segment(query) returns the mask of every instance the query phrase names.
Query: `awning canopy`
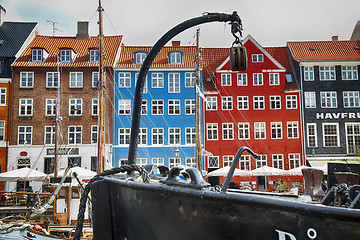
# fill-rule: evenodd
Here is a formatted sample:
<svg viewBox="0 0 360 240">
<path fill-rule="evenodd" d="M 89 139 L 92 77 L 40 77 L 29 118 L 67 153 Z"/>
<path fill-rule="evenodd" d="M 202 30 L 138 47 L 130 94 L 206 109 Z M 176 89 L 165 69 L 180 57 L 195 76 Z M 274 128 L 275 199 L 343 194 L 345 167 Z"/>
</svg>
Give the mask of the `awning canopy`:
<svg viewBox="0 0 360 240">
<path fill-rule="evenodd" d="M 289 174 L 288 171 L 280 169 L 267 166 L 263 166 L 259 168 L 257 168 L 255 169 L 250 171 L 250 175 L 253 176 L 265 176 L 282 175 L 287 175 Z"/>
<path fill-rule="evenodd" d="M 207 177 L 220 176 L 227 176 L 228 172 L 229 172 L 230 168 L 231 167 L 227 166 L 226 167 L 218 169 L 208 173 Z M 249 175 L 249 171 L 243 170 L 241 170 L 237 168 L 235 168 L 234 175 L 232 176 L 247 176 Z"/>
<path fill-rule="evenodd" d="M 72 172 L 73 173 L 76 172 L 79 179 L 86 179 L 94 177 L 97 173 L 93 171 L 83 168 L 77 166 L 75 167 L 70 168 L 69 172 L 68 172 L 67 176 L 73 176 Z M 62 170 L 58 172 L 58 176 L 61 177 L 64 175 L 65 170 Z M 51 174 L 52 176 L 54 175 L 52 174 Z"/>
<path fill-rule="evenodd" d="M 43 181 L 45 180 L 47 176 L 45 173 L 29 168 L 23 168 L 19 169 L 6 172 L 0 174 L 0 181 Z"/>
</svg>

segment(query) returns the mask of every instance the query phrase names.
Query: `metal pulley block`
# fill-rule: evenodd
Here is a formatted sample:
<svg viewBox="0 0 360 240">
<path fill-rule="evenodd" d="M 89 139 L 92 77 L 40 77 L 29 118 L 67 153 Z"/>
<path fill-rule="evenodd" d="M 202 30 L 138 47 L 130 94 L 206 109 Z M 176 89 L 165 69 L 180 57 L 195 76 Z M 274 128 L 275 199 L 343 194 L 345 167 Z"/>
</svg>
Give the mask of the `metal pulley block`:
<svg viewBox="0 0 360 240">
<path fill-rule="evenodd" d="M 230 49 L 230 60 L 231 70 L 234 71 L 246 71 L 247 67 L 247 56 L 246 49 L 244 46 L 240 45 L 241 46 L 232 46 Z"/>
</svg>

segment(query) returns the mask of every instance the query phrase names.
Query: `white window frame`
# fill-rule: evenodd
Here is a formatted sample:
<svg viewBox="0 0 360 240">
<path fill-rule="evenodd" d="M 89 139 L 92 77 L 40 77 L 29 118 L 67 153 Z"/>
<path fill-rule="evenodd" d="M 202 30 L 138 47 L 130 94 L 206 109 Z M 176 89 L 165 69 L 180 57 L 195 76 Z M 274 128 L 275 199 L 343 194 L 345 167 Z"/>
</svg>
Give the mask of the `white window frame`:
<svg viewBox="0 0 360 240">
<path fill-rule="evenodd" d="M 137 166 L 144 167 L 147 163 L 147 158 L 136 158 L 135 163 Z"/>
<path fill-rule="evenodd" d="M 283 137 L 282 122 L 272 122 L 270 123 L 271 129 L 271 139 L 282 139 Z"/>
<path fill-rule="evenodd" d="M 323 141 L 323 147 L 327 148 L 330 147 L 340 147 L 340 140 L 339 127 L 339 123 L 322 123 L 322 127 Z M 336 128 L 336 136 L 333 134 L 326 134 L 325 131 L 325 126 L 335 126 Z M 331 146 L 326 144 L 326 137 L 336 137 L 336 144 Z"/>
<path fill-rule="evenodd" d="M 64 49 L 60 50 L 60 61 L 64 63 L 70 63 L 71 61 L 71 50 L 69 49 Z"/>
<path fill-rule="evenodd" d="M 185 159 L 185 163 L 186 167 L 195 168 L 196 168 L 197 163 L 196 162 L 196 157 L 186 157 Z"/>
<path fill-rule="evenodd" d="M 194 127 L 186 127 L 185 130 L 185 144 L 188 145 L 195 145 L 196 143 L 196 128 Z"/>
<path fill-rule="evenodd" d="M 248 122 L 239 122 L 238 125 L 238 136 L 239 140 L 246 140 L 250 139 L 250 123 Z"/>
<path fill-rule="evenodd" d="M 272 110 L 276 110 L 281 109 L 281 96 L 271 96 L 269 97 L 270 101 L 270 109 Z"/>
<path fill-rule="evenodd" d="M 178 51 L 171 51 L 173 52 L 169 52 L 169 64 L 182 64 L 183 62 L 182 57 L 183 59 L 182 54 L 182 52 Z"/>
<path fill-rule="evenodd" d="M 301 166 L 300 159 L 300 153 L 289 153 L 288 155 L 289 165 L 289 169 L 293 169 Z"/>
<path fill-rule="evenodd" d="M 308 123 L 306 124 L 307 128 L 307 145 L 309 148 L 313 148 L 318 147 L 318 143 L 317 130 L 317 124 L 315 123 Z M 313 138 L 314 144 L 315 145 L 311 145 L 310 142 L 311 141 L 310 138 Z M 313 128 L 313 130 L 311 130 L 312 131 L 314 131 L 314 134 L 310 134 L 310 130 L 310 128 Z"/>
<path fill-rule="evenodd" d="M 250 171 L 251 169 L 251 159 L 250 155 L 242 155 L 239 160 L 239 169 L 242 170 Z"/>
<path fill-rule="evenodd" d="M 253 63 L 262 62 L 264 61 L 264 57 L 263 54 L 252 54 L 252 58 L 251 58 Z"/>
<path fill-rule="evenodd" d="M 58 100 L 54 99 L 45 99 L 45 116 L 55 116 L 56 110 L 56 101 Z"/>
<path fill-rule="evenodd" d="M 266 139 L 266 123 L 264 122 L 254 122 L 254 138 L 257 139 Z"/>
<path fill-rule="evenodd" d="M 271 86 L 280 85 L 280 77 L 279 73 L 269 73 L 269 85 Z"/>
<path fill-rule="evenodd" d="M 131 73 L 129 72 L 118 72 L 118 81 L 119 85 L 118 83 L 119 88 L 131 88 Z"/>
<path fill-rule="evenodd" d="M 304 81 L 314 81 L 314 67 L 312 66 L 304 66 L 303 70 L 304 72 Z"/>
<path fill-rule="evenodd" d="M 234 138 L 234 124 L 232 123 L 222 123 L 222 132 L 223 140 L 233 140 Z"/>
<path fill-rule="evenodd" d="M 134 60 L 134 64 L 143 64 L 144 61 L 147 55 L 147 52 L 139 51 L 141 52 L 135 52 Z"/>
<path fill-rule="evenodd" d="M 32 62 L 43 62 L 43 49 L 32 49 Z"/>
<path fill-rule="evenodd" d="M 248 84 L 247 73 L 238 73 L 237 76 L 237 86 L 247 86 Z"/>
<path fill-rule="evenodd" d="M 55 143 L 55 126 L 45 126 L 44 129 L 44 145 L 54 145 Z"/>
<path fill-rule="evenodd" d="M 263 77 L 263 73 L 253 73 L 253 86 L 262 86 L 264 83 Z"/>
<path fill-rule="evenodd" d="M 89 53 L 90 59 L 89 58 L 90 62 L 99 62 L 99 58 L 100 58 L 99 54 L 99 50 L 97 49 L 90 49 L 90 55 Z"/>
<path fill-rule="evenodd" d="M 253 109 L 256 110 L 264 110 L 265 108 L 265 97 L 263 96 L 253 96 Z"/>
<path fill-rule="evenodd" d="M 354 66 L 341 66 L 342 81 L 343 80 L 358 80 L 358 69 L 357 65 L 352 65 Z"/>
<path fill-rule="evenodd" d="M 83 110 L 83 99 L 79 98 L 72 98 L 70 99 L 69 100 L 69 116 L 82 116 Z M 80 107 L 80 111 L 79 109 Z"/>
<path fill-rule="evenodd" d="M 152 102 L 151 111 L 152 115 L 163 115 L 164 113 L 164 100 L 160 99 L 153 99 Z"/>
<path fill-rule="evenodd" d="M 168 73 L 168 93 L 180 93 L 181 90 L 180 85 L 180 73 Z"/>
<path fill-rule="evenodd" d="M 304 94 L 305 104 L 305 108 L 316 108 L 316 93 L 314 92 L 305 92 Z"/>
<path fill-rule="evenodd" d="M 32 126 L 18 126 L 18 145 L 32 145 L 32 134 L 33 130 Z M 23 140 L 20 140 L 21 139 Z"/>
<path fill-rule="evenodd" d="M 70 73 L 69 80 L 69 88 L 83 88 L 83 72 L 70 72 L 69 75 Z"/>
<path fill-rule="evenodd" d="M 360 100 L 359 91 L 343 91 L 343 102 L 344 108 L 359 108 L 360 106 Z"/>
<path fill-rule="evenodd" d="M 168 135 L 169 139 L 168 140 L 168 144 L 173 146 L 176 145 L 180 145 L 181 143 L 181 128 L 177 127 L 169 127 L 168 130 Z"/>
<path fill-rule="evenodd" d="M 229 73 L 225 73 L 221 74 L 221 86 L 232 86 L 232 75 Z"/>
<path fill-rule="evenodd" d="M 222 107 L 222 110 L 232 110 L 233 108 L 233 100 L 232 96 L 225 96 L 221 97 L 222 105 L 221 103 Z"/>
<path fill-rule="evenodd" d="M 223 167 L 229 166 L 229 167 L 231 166 L 234 159 L 234 156 L 232 155 L 223 155 Z"/>
<path fill-rule="evenodd" d="M 262 167 L 263 166 L 267 166 L 267 155 L 262 154 L 264 155 L 259 155 L 259 157 L 260 158 L 256 159 L 256 168 Z"/>
<path fill-rule="evenodd" d="M 20 88 L 33 88 L 34 86 L 34 72 L 20 72 Z"/>
<path fill-rule="evenodd" d="M 207 157 L 208 163 L 208 168 L 219 168 L 219 156 L 209 156 Z"/>
<path fill-rule="evenodd" d="M 141 115 L 147 115 L 148 111 L 148 107 L 147 100 L 145 99 L 142 100 L 141 109 Z"/>
<path fill-rule="evenodd" d="M 335 91 L 323 91 L 321 92 L 320 93 L 320 102 L 321 108 L 337 108 L 337 92 Z"/>
<path fill-rule="evenodd" d="M 193 88 L 195 86 L 195 82 L 196 80 L 194 72 L 185 72 L 185 87 L 188 88 Z"/>
<path fill-rule="evenodd" d="M 46 88 L 59 88 L 60 84 L 60 76 L 59 72 L 46 72 Z"/>
<path fill-rule="evenodd" d="M 128 146 L 130 143 L 130 137 L 131 129 L 129 128 L 119 128 L 118 131 L 119 141 L 118 139 L 119 146 Z"/>
<path fill-rule="evenodd" d="M 97 70 L 96 72 L 92 72 L 92 88 L 96 88 L 98 87 L 99 79 L 100 79 L 99 77 L 99 73 Z"/>
<path fill-rule="evenodd" d="M 210 96 L 206 97 L 207 102 L 206 106 L 206 110 L 210 111 L 213 110 L 217 110 L 217 97 L 215 96 Z"/>
<path fill-rule="evenodd" d="M 74 126 L 69 126 L 68 129 L 68 144 L 71 145 L 82 144 L 82 127 L 81 125 L 78 125 Z M 71 140 L 71 137 L 73 137 L 73 140 Z"/>
<path fill-rule="evenodd" d="M 98 125 L 91 125 L 91 144 L 97 144 L 98 142 Z"/>
<path fill-rule="evenodd" d="M 238 110 L 249 110 L 249 97 L 247 96 L 238 96 L 237 99 L 237 106 Z"/>
<path fill-rule="evenodd" d="M 174 157 L 170 157 L 169 160 L 169 168 L 175 167 L 176 166 L 181 165 L 181 158 Z"/>
<path fill-rule="evenodd" d="M 290 139 L 294 139 L 299 138 L 299 125 L 298 121 L 288 121 L 287 124 L 287 138 Z"/>
<path fill-rule="evenodd" d="M 181 113 L 181 100 L 179 99 L 169 99 L 168 102 L 168 115 L 180 115 Z"/>
<path fill-rule="evenodd" d="M 139 139 L 139 143 L 138 141 L 139 146 L 146 146 L 147 144 L 147 128 L 139 128 L 139 133 L 138 137 Z"/>
<path fill-rule="evenodd" d="M 274 168 L 283 169 L 284 169 L 284 155 L 282 154 L 272 154 L 272 164 Z"/>
<path fill-rule="evenodd" d="M 296 109 L 298 108 L 297 103 L 297 95 L 286 95 L 286 109 Z"/>
<path fill-rule="evenodd" d="M 335 81 L 336 79 L 336 77 L 335 66 L 320 66 L 319 69 L 319 75 L 320 81 Z"/>
<path fill-rule="evenodd" d="M 7 104 L 7 88 L 0 88 L 0 106 L 6 106 Z"/>
<path fill-rule="evenodd" d="M 218 123 L 207 123 L 206 127 L 207 131 L 207 140 L 218 140 Z"/>
<path fill-rule="evenodd" d="M 164 73 L 156 72 L 154 72 L 151 74 L 152 88 L 164 88 Z"/>
<path fill-rule="evenodd" d="M 195 115 L 196 110 L 196 106 L 195 99 L 185 99 L 185 114 L 188 115 Z"/>
<path fill-rule="evenodd" d="M 347 154 L 353 154 L 358 155 L 360 150 L 359 148 L 360 146 L 353 143 L 359 142 L 358 141 L 358 140 L 360 137 L 360 124 L 359 122 L 355 122 L 353 123 L 345 123 L 346 135 L 346 140 Z M 350 146 L 349 142 L 352 143 Z M 350 128 L 352 129 L 349 129 Z M 350 130 L 352 131 L 349 131 Z"/>
<path fill-rule="evenodd" d="M 164 145 L 164 128 L 152 128 L 152 145 L 157 146 L 159 146 Z"/>
<path fill-rule="evenodd" d="M 5 125 L 5 120 L 0 120 L 0 140 L 1 142 L 5 141 L 5 128 L 6 130 Z"/>
<path fill-rule="evenodd" d="M 119 99 L 118 102 L 118 114 L 121 115 L 130 115 L 131 113 L 131 99 Z"/>
<path fill-rule="evenodd" d="M 156 157 L 151 159 L 152 163 L 153 165 L 154 163 L 154 169 L 153 167 L 154 174 L 160 174 L 160 171 L 158 170 L 158 166 L 164 165 L 164 158 L 158 158 Z"/>
<path fill-rule="evenodd" d="M 27 98 L 23 98 L 19 99 L 19 116 L 23 117 L 32 116 L 33 116 L 33 99 Z"/>
<path fill-rule="evenodd" d="M 99 114 L 99 105 L 98 100 L 97 98 L 93 98 L 92 101 L 91 110 L 92 108 L 91 113 L 91 115 L 94 116 L 98 116 Z"/>
</svg>

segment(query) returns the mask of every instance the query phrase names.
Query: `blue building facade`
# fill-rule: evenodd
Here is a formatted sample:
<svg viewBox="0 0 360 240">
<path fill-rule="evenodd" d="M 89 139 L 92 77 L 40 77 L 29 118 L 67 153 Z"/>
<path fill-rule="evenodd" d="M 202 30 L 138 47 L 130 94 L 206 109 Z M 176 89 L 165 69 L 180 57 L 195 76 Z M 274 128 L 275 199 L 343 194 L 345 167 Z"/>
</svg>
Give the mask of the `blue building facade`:
<svg viewBox="0 0 360 240">
<path fill-rule="evenodd" d="M 192 46 L 182 46 L 176 41 L 173 45 L 164 47 L 155 59 L 147 75 L 143 96 L 138 152 L 136 163 L 142 166 L 149 163 L 171 167 L 178 165 L 185 165 L 191 167 L 196 167 L 195 148 L 195 64 L 194 59 L 197 50 Z M 113 122 L 113 141 L 112 154 L 114 167 L 120 166 L 127 163 L 129 141 L 135 88 L 137 76 L 142 63 L 151 47 L 132 47 L 122 46 L 120 57 L 115 69 L 113 101 L 114 105 Z"/>
</svg>

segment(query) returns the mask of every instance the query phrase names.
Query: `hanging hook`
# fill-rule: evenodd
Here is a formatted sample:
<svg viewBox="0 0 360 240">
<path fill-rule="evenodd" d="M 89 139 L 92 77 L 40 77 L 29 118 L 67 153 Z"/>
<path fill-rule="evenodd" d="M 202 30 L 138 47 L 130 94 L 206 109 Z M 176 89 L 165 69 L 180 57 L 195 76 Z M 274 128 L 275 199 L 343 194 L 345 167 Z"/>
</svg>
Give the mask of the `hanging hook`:
<svg viewBox="0 0 360 240">
<path fill-rule="evenodd" d="M 242 24 L 237 21 L 235 21 L 231 23 L 231 32 L 235 39 L 235 42 L 234 40 L 233 45 L 235 44 L 239 44 L 242 45 L 241 40 L 240 42 L 240 37 L 242 37 Z M 235 35 L 237 34 L 238 32 L 240 36 Z"/>
</svg>

